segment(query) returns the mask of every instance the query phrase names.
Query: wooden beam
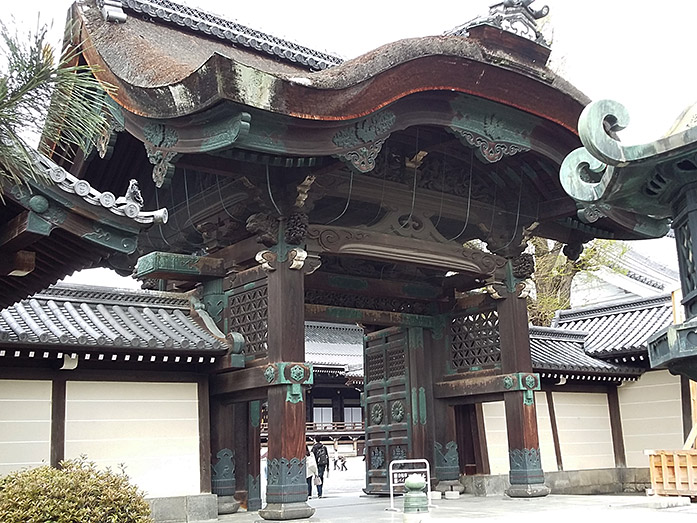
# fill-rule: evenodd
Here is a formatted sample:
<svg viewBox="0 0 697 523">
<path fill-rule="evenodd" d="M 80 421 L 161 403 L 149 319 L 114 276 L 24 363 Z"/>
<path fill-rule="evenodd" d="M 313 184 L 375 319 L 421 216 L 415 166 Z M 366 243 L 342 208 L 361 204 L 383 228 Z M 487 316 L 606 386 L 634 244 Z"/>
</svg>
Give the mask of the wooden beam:
<svg viewBox="0 0 697 523">
<path fill-rule="evenodd" d="M 404 263 L 434 267 L 443 271 L 449 270 L 468 273 L 483 279 L 487 278 L 497 272 L 501 273 L 505 264 L 505 259 L 499 256 L 464 247 L 456 242 L 440 243 L 425 239 L 398 236 L 389 232 L 382 232 L 375 230 L 367 230 L 356 231 L 350 228 L 313 224 L 308 227 L 307 238 L 307 250 L 321 255 L 324 253 L 353 256 L 377 260 L 386 260 L 392 263 Z"/>
<path fill-rule="evenodd" d="M 221 258 L 223 261 L 223 266 L 228 270 L 247 266 L 250 262 L 254 260 L 257 253 L 265 249 L 265 246 L 258 241 L 256 236 L 252 236 L 227 247 L 211 253 L 209 257 L 216 258 Z"/>
<path fill-rule="evenodd" d="M 222 259 L 206 256 L 199 256 L 160 252 L 153 252 L 139 258 L 136 267 L 136 278 L 151 278 L 169 280 L 199 281 L 216 278 L 222 278 L 226 273 Z"/>
<path fill-rule="evenodd" d="M 560 443 L 558 427 L 552 391 L 548 390 L 545 392 L 547 400 L 549 414 L 554 446 L 557 465 L 557 470 L 563 471 L 563 463 Z"/>
<path fill-rule="evenodd" d="M 433 327 L 433 317 L 427 316 L 394 312 L 347 308 L 321 305 L 305 304 L 305 319 L 308 321 L 318 321 L 344 323 L 358 323 L 374 325 L 393 326 L 399 325 L 418 326 L 428 328 Z"/>
<path fill-rule="evenodd" d="M 198 400 L 199 440 L 200 483 L 200 491 L 203 493 L 210 493 L 212 476 L 211 469 L 211 431 L 210 408 L 209 383 L 208 376 L 201 376 L 198 380 L 197 384 Z"/>
<path fill-rule="evenodd" d="M 30 245 L 40 238 L 46 236 L 50 233 L 52 226 L 45 220 L 35 213 L 30 211 L 24 211 L 0 227 L 0 249 L 4 252 L 20 250 Z"/>
<path fill-rule="evenodd" d="M 473 428 L 472 434 L 477 466 L 477 473 L 487 475 L 491 473 L 490 465 L 489 461 L 485 427 L 484 415 L 482 403 L 476 403 L 474 406 L 474 411 L 473 422 L 475 426 Z"/>
<path fill-rule="evenodd" d="M 212 376 L 210 380 L 210 392 L 211 396 L 230 394 L 256 389 L 264 389 L 269 385 L 263 373 L 266 367 L 262 366 L 254 366 L 222 373 Z"/>
<path fill-rule="evenodd" d="M 444 299 L 443 290 L 439 287 L 419 282 L 406 282 L 390 281 L 382 279 L 325 273 L 317 271 L 306 278 L 306 289 L 311 289 L 348 292 L 352 294 L 373 296 L 380 295 L 398 298 L 405 298 L 424 301 L 440 300 Z"/>
<path fill-rule="evenodd" d="M 623 468 L 626 467 L 626 455 L 623 434 L 620 407 L 617 386 L 609 386 L 607 392 L 611 431 L 615 458 L 615 466 Z"/>
<path fill-rule="evenodd" d="M 474 396 L 527 390 L 527 387 L 521 383 L 525 374 L 517 373 L 511 374 L 500 374 L 449 380 L 438 382 L 433 384 L 434 396 L 437 398 L 453 398 L 465 396 Z"/>
<path fill-rule="evenodd" d="M 58 467 L 61 461 L 63 461 L 65 456 L 65 433 L 66 399 L 66 381 L 65 377 L 59 376 L 52 379 L 51 412 L 50 452 L 49 464 L 53 467 Z"/>
<path fill-rule="evenodd" d="M 34 271 L 36 262 L 36 253 L 32 251 L 27 251 L 23 250 L 12 253 L 0 254 L 0 276 L 11 276 L 22 277 Z"/>
</svg>

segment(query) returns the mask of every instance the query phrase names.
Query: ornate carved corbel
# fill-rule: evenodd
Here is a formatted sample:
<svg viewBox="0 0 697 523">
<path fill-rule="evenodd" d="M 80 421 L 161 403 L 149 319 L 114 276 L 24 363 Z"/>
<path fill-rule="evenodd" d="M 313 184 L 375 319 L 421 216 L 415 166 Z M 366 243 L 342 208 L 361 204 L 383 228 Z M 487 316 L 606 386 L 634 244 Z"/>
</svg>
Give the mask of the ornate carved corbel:
<svg viewBox="0 0 697 523">
<path fill-rule="evenodd" d="M 174 162 L 179 158 L 180 154 L 170 149 L 177 144 L 179 137 L 175 128 L 159 123 L 148 123 L 143 129 L 146 150 L 150 163 L 154 165 L 152 177 L 156 187 L 160 188 L 169 184 L 174 173 Z"/>
<path fill-rule="evenodd" d="M 356 149 L 338 155 L 338 158 L 347 163 L 360 174 L 364 174 L 371 171 L 375 168 L 375 161 L 383 146 L 385 140 L 378 140 L 376 142 L 362 146 Z"/>
<path fill-rule="evenodd" d="M 307 214 L 300 211 L 296 211 L 288 217 L 285 223 L 285 242 L 290 245 L 300 245 L 304 243 L 304 239 L 309 225 L 309 218 Z"/>
<path fill-rule="evenodd" d="M 246 227 L 247 231 L 254 234 L 258 234 L 258 239 L 264 246 L 271 247 L 277 245 L 278 241 L 278 237 L 279 223 L 277 219 L 266 213 L 257 213 L 250 216 L 247 220 Z"/>
<path fill-rule="evenodd" d="M 375 161 L 396 121 L 396 116 L 393 112 L 385 110 L 371 115 L 354 123 L 351 127 L 345 128 L 335 134 L 332 140 L 337 147 L 342 148 L 343 152 L 336 154 L 338 158 L 347 163 L 355 170 L 360 173 L 371 172 L 375 166 Z"/>
</svg>

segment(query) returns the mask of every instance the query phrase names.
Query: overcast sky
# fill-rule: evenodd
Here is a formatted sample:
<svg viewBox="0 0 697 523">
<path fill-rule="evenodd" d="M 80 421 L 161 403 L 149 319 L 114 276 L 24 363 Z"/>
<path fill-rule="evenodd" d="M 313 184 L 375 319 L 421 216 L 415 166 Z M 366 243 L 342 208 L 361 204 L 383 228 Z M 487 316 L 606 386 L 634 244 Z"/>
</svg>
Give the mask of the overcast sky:
<svg viewBox="0 0 697 523">
<path fill-rule="evenodd" d="M 694 24 L 697 19 L 697 0 L 665 0 L 658 2 L 627 0 L 586 0 L 582 2 L 570 0 L 536 0 L 534 7 L 549 6 L 550 14 L 545 23 L 544 33 L 552 36 L 552 55 L 550 66 L 592 99 L 613 98 L 628 107 L 632 122 L 621 138 L 628 144 L 651 141 L 663 135 L 682 111 L 697 101 L 697 69 L 692 58 Z M 316 0 L 266 0 L 260 3 L 224 0 L 184 0 L 182 2 L 319 50 L 332 52 L 346 58 L 357 56 L 382 44 L 403 38 L 439 34 L 486 12 L 494 0 L 430 0 L 417 2 L 406 0 L 357 0 L 339 3 Z M 70 0 L 4 0 L 1 21 L 12 26 L 12 17 L 27 28 L 35 27 L 38 17 L 45 23 L 53 22 L 57 40 L 62 31 Z"/>
</svg>

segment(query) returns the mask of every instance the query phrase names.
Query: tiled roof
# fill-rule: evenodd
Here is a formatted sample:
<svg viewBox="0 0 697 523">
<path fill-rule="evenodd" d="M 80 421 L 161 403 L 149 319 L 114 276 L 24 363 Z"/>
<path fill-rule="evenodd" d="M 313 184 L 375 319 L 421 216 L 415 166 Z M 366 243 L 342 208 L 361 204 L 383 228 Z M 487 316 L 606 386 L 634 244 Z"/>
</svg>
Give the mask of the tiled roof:
<svg viewBox="0 0 697 523">
<path fill-rule="evenodd" d="M 627 378 L 639 376 L 643 371 L 642 369 L 610 363 L 590 356 L 584 350 L 584 341 L 587 335 L 583 332 L 572 332 L 567 330 L 555 328 L 530 327 L 530 344 L 533 369 L 538 373 L 562 371 L 578 374 L 596 374 Z"/>
<path fill-rule="evenodd" d="M 558 311 L 552 325 L 563 329 L 584 332 L 588 335 L 585 342 L 585 350 L 589 355 L 606 358 L 612 356 L 640 353 L 647 351 L 647 339 L 657 331 L 672 323 L 672 306 L 670 294 L 665 294 L 657 297 L 632 299 L 614 302 L 603 306 L 597 306 Z"/>
<path fill-rule="evenodd" d="M 108 191 L 101 192 L 94 188 L 85 180 L 79 179 L 47 157 L 39 153 L 32 152 L 35 164 L 53 183 L 49 188 L 55 187 L 68 194 L 74 194 L 83 200 L 86 204 L 107 209 L 115 215 L 132 220 L 140 224 L 149 225 L 156 223 L 166 223 L 168 219 L 168 212 L 166 208 L 153 211 L 141 211 L 142 200 L 136 181 L 135 188 L 132 188 L 134 179 L 126 195 L 119 197 Z"/>
<path fill-rule="evenodd" d="M 228 349 L 227 345 L 194 322 L 189 315 L 189 302 L 184 296 L 175 293 L 139 290 L 94 288 L 90 286 L 59 284 L 0 311 L 0 355 L 20 355 L 23 349 L 38 352 L 56 350 L 80 354 L 93 353 L 95 358 L 102 352 L 162 354 L 202 357 L 223 355 Z"/>
<path fill-rule="evenodd" d="M 313 69 L 325 69 L 343 63 L 341 58 L 294 43 L 245 26 L 199 9 L 183 5 L 167 0 L 121 0 L 122 8 L 131 11 L 145 15 L 154 20 L 173 23 L 193 31 L 204 33 L 236 45 L 245 47 L 288 61 L 307 66 Z M 102 0 L 97 3 L 105 4 Z"/>
<path fill-rule="evenodd" d="M 363 374 L 363 330 L 355 325 L 331 324 L 312 322 L 305 322 L 305 340 L 306 360 L 316 366 L 343 366 L 348 374 Z"/>
</svg>

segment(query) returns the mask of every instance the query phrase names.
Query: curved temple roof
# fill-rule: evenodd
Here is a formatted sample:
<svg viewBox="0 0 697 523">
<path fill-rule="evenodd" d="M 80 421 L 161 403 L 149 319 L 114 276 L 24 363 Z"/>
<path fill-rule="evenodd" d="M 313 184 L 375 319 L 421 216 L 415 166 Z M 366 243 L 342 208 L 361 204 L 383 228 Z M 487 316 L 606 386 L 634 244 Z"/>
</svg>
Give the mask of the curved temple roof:
<svg viewBox="0 0 697 523">
<path fill-rule="evenodd" d="M 81 42 L 83 58 L 96 68 L 97 77 L 118 87 L 109 110 L 131 136 L 119 138 L 118 162 L 143 143 L 156 187 L 176 206 L 188 206 L 187 215 L 174 222 L 187 223 L 196 212 L 188 195 L 164 193 L 175 174 L 184 193 L 197 183 L 210 188 L 210 178 L 220 176 L 232 188 L 223 192 L 218 181 L 209 192 L 221 200 L 235 190 L 239 199 L 221 204 L 223 213 L 230 217 L 229 207 L 240 204 L 240 223 L 266 209 L 253 208 L 251 192 L 266 183 L 262 169 L 278 170 L 265 176 L 273 182 L 300 176 L 298 188 L 308 200 L 311 224 L 356 225 L 359 206 L 380 218 L 392 207 L 402 211 L 409 196 L 400 190 L 421 191 L 413 217 L 436 224 L 438 241 L 488 239 L 490 251 L 515 250 L 523 229 L 534 228 L 537 234 L 574 244 L 584 242 L 597 230 L 576 219 L 574 202 L 562 192 L 557 175 L 558 164 L 579 143 L 575 124 L 588 99 L 546 66 L 549 49 L 536 35 L 533 40 L 487 22 L 475 21 L 451 34 L 405 39 L 343 62 L 167 0 L 115 0 L 108 2 L 77 0 L 70 11 L 74 42 Z M 185 240 L 192 233 L 161 228 L 149 239 L 162 250 L 172 246 L 173 235 L 183 239 L 173 249 L 190 252 L 207 241 Z M 123 176 L 117 166 L 83 163 L 77 176 L 95 183 Z M 348 188 L 351 209 L 340 222 L 331 217 L 353 173 L 365 178 Z M 381 198 L 374 188 L 387 169 L 402 169 L 388 181 L 401 189 Z M 195 223 L 194 228 L 220 234 L 219 219 L 211 215 L 209 223 Z M 220 245 L 245 240 L 241 232 L 231 232 Z M 464 168 L 473 171 L 469 185 L 459 174 Z M 157 193 L 143 188 L 146 201 L 153 203 Z M 601 230 L 603 237 L 614 237 L 614 230 Z M 452 205 L 437 191 L 454 196 Z M 321 57 L 327 61 L 326 68 L 315 67 Z M 198 208 L 213 205 L 201 197 Z M 506 6 L 497 16 L 508 15 Z"/>
<path fill-rule="evenodd" d="M 232 22 L 164 0 L 122 0 L 125 22 L 106 22 L 91 0 L 77 0 L 71 15 L 81 24 L 81 36 L 87 43 L 84 53 L 88 61 L 100 69 L 99 76 L 117 85 L 119 105 L 136 114 L 162 118 L 172 118 L 200 111 L 223 99 L 283 114 L 316 120 L 344 120 L 363 116 L 415 92 L 446 90 L 468 93 L 509 105 L 549 119 L 573 132 L 580 109 L 588 100 L 542 64 L 515 52 L 522 47 L 518 39 L 508 48 L 499 47 L 470 28 L 468 39 L 458 36 L 426 37 L 399 41 L 342 64 L 339 59 L 303 48 L 286 51 L 293 45 L 280 40 L 265 44 L 272 37 L 256 31 L 252 37 L 238 35 L 248 30 Z M 314 72 L 302 63 L 321 60 L 333 67 Z M 227 26 L 238 28 L 220 32 L 211 28 Z M 150 14 L 148 19 L 140 18 L 141 13 Z"/>
</svg>

